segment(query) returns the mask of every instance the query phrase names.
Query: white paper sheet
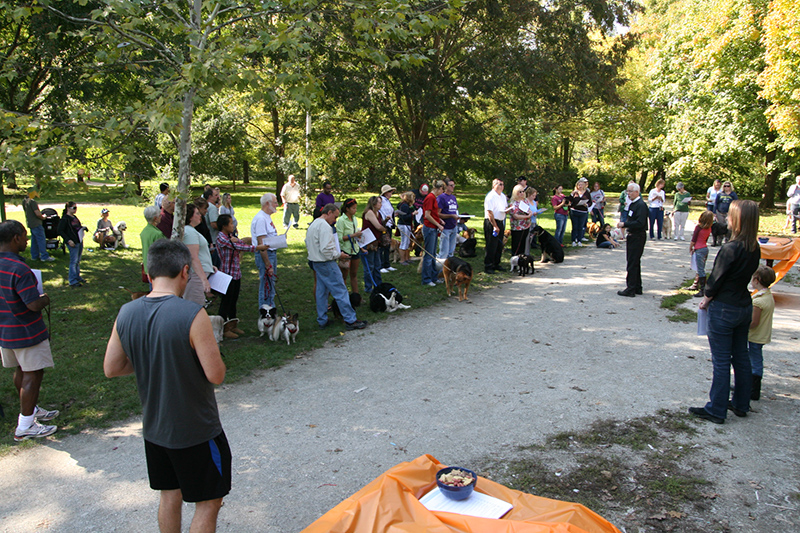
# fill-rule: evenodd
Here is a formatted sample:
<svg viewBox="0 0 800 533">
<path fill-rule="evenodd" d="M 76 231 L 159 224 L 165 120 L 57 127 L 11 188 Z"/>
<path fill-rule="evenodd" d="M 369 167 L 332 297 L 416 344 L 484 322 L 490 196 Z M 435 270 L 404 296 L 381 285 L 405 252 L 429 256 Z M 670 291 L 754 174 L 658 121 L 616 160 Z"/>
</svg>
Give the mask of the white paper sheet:
<svg viewBox="0 0 800 533">
<path fill-rule="evenodd" d="M 221 271 L 218 271 L 208 277 L 208 280 L 212 290 L 222 294 L 226 294 L 230 283 L 233 277 Z"/>
<path fill-rule="evenodd" d="M 708 333 L 708 315 L 707 310 L 698 308 L 697 315 L 698 319 L 697 336 L 706 336 Z"/>
<path fill-rule="evenodd" d="M 362 249 L 364 248 L 372 242 L 376 240 L 374 235 L 371 230 L 364 230 L 361 236 L 357 241 L 359 245 Z"/>
<path fill-rule="evenodd" d="M 527 213 L 531 212 L 530 211 L 530 207 L 529 204 L 526 203 L 528 202 L 520 202 L 519 204 L 519 208 L 522 212 Z"/>
<path fill-rule="evenodd" d="M 499 519 L 511 509 L 513 505 L 502 500 L 477 492 L 473 492 L 467 499 L 459 501 L 450 500 L 443 494 L 437 486 L 419 500 L 428 510 L 437 511 L 450 512 L 464 515 L 487 518 Z"/>
<path fill-rule="evenodd" d="M 42 271 L 37 269 L 31 269 L 37 281 L 37 286 L 38 294 L 40 295 L 44 294 L 43 284 Z"/>
<path fill-rule="evenodd" d="M 269 237 L 264 237 L 261 243 L 268 245 L 270 249 L 279 249 L 288 247 L 287 241 L 286 234 Z"/>
<path fill-rule="evenodd" d="M 697 263 L 696 252 L 693 252 L 691 256 L 691 261 L 690 268 L 695 271 L 698 271 L 698 267 Z"/>
</svg>

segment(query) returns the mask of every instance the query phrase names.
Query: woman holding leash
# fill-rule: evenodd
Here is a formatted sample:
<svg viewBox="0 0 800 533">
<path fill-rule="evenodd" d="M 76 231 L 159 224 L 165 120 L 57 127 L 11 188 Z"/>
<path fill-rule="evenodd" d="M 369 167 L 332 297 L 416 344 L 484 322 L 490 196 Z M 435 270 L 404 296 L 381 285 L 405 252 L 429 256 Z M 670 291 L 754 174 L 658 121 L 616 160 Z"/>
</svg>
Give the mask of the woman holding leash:
<svg viewBox="0 0 800 533">
<path fill-rule="evenodd" d="M 706 310 L 708 315 L 708 339 L 712 356 L 713 378 L 708 403 L 703 407 L 693 407 L 689 409 L 690 414 L 717 424 L 723 424 L 729 409 L 738 417 L 746 417 L 749 410 L 752 384 L 751 367 L 748 348 L 748 335 L 752 317 L 752 300 L 747 286 L 759 266 L 760 248 L 757 239 L 759 220 L 759 211 L 756 203 L 748 200 L 741 201 L 737 200 L 730 205 L 728 220 L 732 239 L 721 247 L 715 259 L 713 268 L 708 278 L 700 308 Z M 730 378 L 731 366 L 734 372 L 734 389 L 732 399 L 730 391 Z"/>
<path fill-rule="evenodd" d="M 352 198 L 347 198 L 342 205 L 342 213 L 335 223 L 336 231 L 339 241 L 340 250 L 350 256 L 345 267 L 342 260 L 338 261 L 346 285 L 349 274 L 351 290 L 354 294 L 359 292 L 357 274 L 358 276 L 361 249 L 358 242 L 362 235 L 356 216 L 357 206 L 357 201 Z"/>
<path fill-rule="evenodd" d="M 369 231 L 374 238 L 363 250 L 364 258 L 364 272 L 365 292 L 371 292 L 378 285 L 382 282 L 380 267 L 380 255 L 378 250 L 380 237 L 386 229 L 380 222 L 380 218 L 379 213 L 382 201 L 380 196 L 373 196 L 368 200 L 367 205 L 362 215 L 362 231 Z"/>
<path fill-rule="evenodd" d="M 82 257 L 83 247 L 83 241 L 84 233 L 89 229 L 82 225 L 76 215 L 77 209 L 77 204 L 72 201 L 68 201 L 65 205 L 58 227 L 58 232 L 69 250 L 70 260 L 68 278 L 69 284 L 71 288 L 76 288 L 81 286 L 87 282 L 81 277 L 80 270 L 80 262 Z"/>
<path fill-rule="evenodd" d="M 514 256 L 525 253 L 525 244 L 527 241 L 531 226 L 531 222 L 532 212 L 529 204 L 525 201 L 526 197 L 525 192 L 526 187 L 518 184 L 513 187 L 511 199 L 513 203 L 510 213 L 511 247 L 511 255 Z"/>
</svg>

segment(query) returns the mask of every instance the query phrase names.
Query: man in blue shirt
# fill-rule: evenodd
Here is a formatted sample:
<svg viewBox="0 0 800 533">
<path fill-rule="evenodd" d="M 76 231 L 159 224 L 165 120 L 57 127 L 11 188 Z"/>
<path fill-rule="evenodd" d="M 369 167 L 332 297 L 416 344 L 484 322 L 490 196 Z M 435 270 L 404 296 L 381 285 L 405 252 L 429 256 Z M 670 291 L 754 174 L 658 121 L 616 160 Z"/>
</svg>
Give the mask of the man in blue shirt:
<svg viewBox="0 0 800 533">
<path fill-rule="evenodd" d="M 58 428 L 54 425 L 43 425 L 38 422 L 51 420 L 60 414 L 57 410 L 50 411 L 42 409 L 37 404 L 45 367 L 54 367 L 47 329 L 40 313 L 50 302 L 48 295 L 39 293 L 36 277 L 19 254 L 27 248 L 28 235 L 25 227 L 14 219 L 0 224 L 0 351 L 4 368 L 15 368 L 13 380 L 20 398 L 20 413 L 14 439 L 18 441 L 52 435 Z"/>
</svg>

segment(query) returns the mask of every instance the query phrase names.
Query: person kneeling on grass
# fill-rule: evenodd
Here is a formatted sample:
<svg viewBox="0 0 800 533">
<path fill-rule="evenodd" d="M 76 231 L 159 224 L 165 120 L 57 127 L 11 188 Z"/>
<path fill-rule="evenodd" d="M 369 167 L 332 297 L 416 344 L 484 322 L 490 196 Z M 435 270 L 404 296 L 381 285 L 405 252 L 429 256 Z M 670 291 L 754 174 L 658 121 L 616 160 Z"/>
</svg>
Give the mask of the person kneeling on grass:
<svg viewBox="0 0 800 533">
<path fill-rule="evenodd" d="M 224 496 L 231 490 L 231 452 L 219 418 L 214 386 L 222 383 L 226 372 L 208 315 L 201 305 L 181 298 L 189 279 L 190 251 L 181 241 L 163 239 L 155 242 L 149 249 L 147 267 L 154 288 L 148 295 L 123 305 L 117 317 L 108 343 L 103 366 L 108 378 L 134 374 L 143 410 L 143 433 L 150 487 L 161 492 L 158 519 L 160 531 L 181 531 L 182 501 L 196 503 L 191 531 L 215 531 L 218 513 Z"/>
<path fill-rule="evenodd" d="M 615 248 L 620 246 L 620 243 L 613 239 L 610 233 L 611 232 L 611 228 L 610 224 L 605 223 L 599 231 L 596 240 L 596 246 L 599 248 Z"/>
<path fill-rule="evenodd" d="M 236 225 L 232 215 L 219 215 L 216 223 L 220 230 L 218 234 L 216 243 L 221 265 L 219 269 L 232 277 L 227 291 L 222 297 L 218 314 L 226 320 L 237 318 L 237 311 L 236 307 L 240 290 L 241 283 L 240 252 L 254 252 L 267 250 L 268 246 L 264 244 L 255 246 L 245 244 L 233 234 L 236 232 Z M 237 327 L 230 332 L 225 332 L 226 336 L 233 338 L 245 332 Z"/>
</svg>

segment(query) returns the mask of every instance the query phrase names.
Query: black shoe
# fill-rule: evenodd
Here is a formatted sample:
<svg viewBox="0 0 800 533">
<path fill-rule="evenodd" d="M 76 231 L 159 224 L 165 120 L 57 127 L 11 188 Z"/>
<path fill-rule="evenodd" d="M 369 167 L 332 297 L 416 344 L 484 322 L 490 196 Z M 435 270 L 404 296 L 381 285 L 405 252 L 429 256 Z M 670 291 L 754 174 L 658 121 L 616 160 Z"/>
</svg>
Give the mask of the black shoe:
<svg viewBox="0 0 800 533">
<path fill-rule="evenodd" d="M 710 414 L 702 407 L 690 407 L 688 411 L 691 414 L 695 416 L 709 421 L 716 424 L 724 424 L 725 420 L 721 418 L 716 417 Z"/>
<path fill-rule="evenodd" d="M 497 272 L 494 269 L 490 268 L 485 268 L 484 271 L 484 273 L 489 274 L 493 274 Z"/>
<path fill-rule="evenodd" d="M 635 297 L 635 291 L 632 289 L 624 289 L 626 290 L 617 291 L 618 296 L 631 297 Z"/>
<path fill-rule="evenodd" d="M 636 295 L 642 295 L 643 293 L 642 289 L 636 289 L 635 292 Z"/>
<path fill-rule="evenodd" d="M 507 270 L 505 267 L 501 266 L 497 266 L 493 269 L 499 272 L 506 272 Z"/>
<path fill-rule="evenodd" d="M 330 322 L 332 321 L 328 320 L 323 324 L 319 325 L 319 329 L 323 329 L 327 328 L 330 324 Z"/>
<path fill-rule="evenodd" d="M 762 376 L 756 375 L 752 375 L 752 383 L 751 400 L 756 401 L 760 400 L 761 390 L 761 386 Z"/>
<path fill-rule="evenodd" d="M 738 417 L 747 417 L 748 413 L 745 411 L 740 410 L 734 407 L 730 401 L 727 408 L 732 412 Z"/>
<path fill-rule="evenodd" d="M 368 323 L 365 321 L 356 320 L 355 322 L 345 324 L 346 328 L 348 331 L 366 328 Z"/>
<path fill-rule="evenodd" d="M 77 288 L 82 286 L 83 285 L 79 282 L 80 283 L 72 284 L 71 283 L 70 288 Z"/>
</svg>

